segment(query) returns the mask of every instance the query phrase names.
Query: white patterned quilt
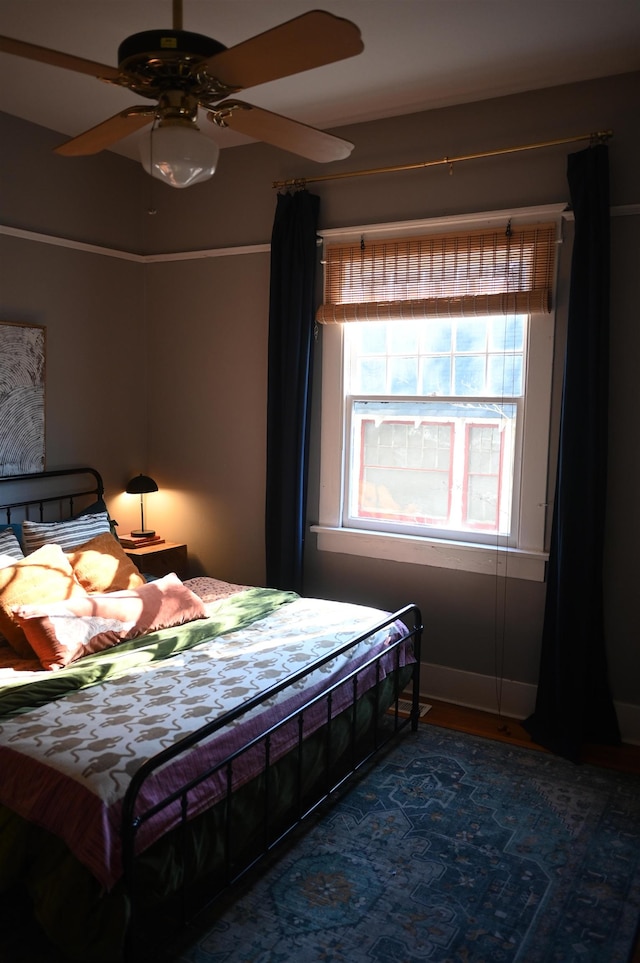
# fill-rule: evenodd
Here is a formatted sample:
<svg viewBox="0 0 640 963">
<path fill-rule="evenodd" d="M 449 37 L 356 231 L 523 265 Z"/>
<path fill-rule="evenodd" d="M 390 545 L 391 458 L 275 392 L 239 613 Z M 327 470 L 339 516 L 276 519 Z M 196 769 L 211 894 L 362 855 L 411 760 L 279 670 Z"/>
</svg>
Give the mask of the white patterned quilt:
<svg viewBox="0 0 640 963">
<path fill-rule="evenodd" d="M 231 710 L 377 625 L 388 613 L 357 605 L 300 597 L 246 628 L 205 641 L 164 661 L 145 664 L 119 678 L 73 692 L 49 704 L 0 720 L 0 803 L 63 838 L 72 851 L 107 889 L 121 876 L 120 829 L 122 800 L 131 778 L 141 763 L 208 722 Z M 299 705 L 400 636 L 392 625 L 314 672 L 310 678 L 275 696 L 156 774 L 145 788 L 144 802 L 153 802 L 158 795 L 181 784 L 203 764 L 222 759 Z M 146 824 L 140 834 L 139 849 L 147 846 L 178 821 L 178 806 Z M 234 786 L 250 779 L 260 762 L 258 750 L 243 756 L 233 768 Z M 273 740 L 272 757 L 283 754 L 296 739 L 296 727 L 283 729 Z M 317 728 L 326 718 L 326 707 L 305 714 L 305 733 Z M 190 817 L 205 808 L 204 788 L 189 800 Z M 351 685 L 334 700 L 333 714 L 353 700 Z M 223 774 L 206 785 L 206 794 L 225 791 Z M 414 661 L 409 643 L 400 650 L 400 666 Z M 359 680 L 359 693 L 377 682 L 371 670 L 367 679 Z M 396 652 L 383 665 L 381 678 L 395 667 Z"/>
</svg>

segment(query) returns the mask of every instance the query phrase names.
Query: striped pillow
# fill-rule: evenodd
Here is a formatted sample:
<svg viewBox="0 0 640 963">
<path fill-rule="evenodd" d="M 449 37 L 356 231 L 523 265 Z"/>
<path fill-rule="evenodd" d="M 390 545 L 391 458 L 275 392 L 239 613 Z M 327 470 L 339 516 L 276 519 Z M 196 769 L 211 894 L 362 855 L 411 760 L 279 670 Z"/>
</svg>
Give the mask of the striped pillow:
<svg viewBox="0 0 640 963">
<path fill-rule="evenodd" d="M 11 556 L 14 560 L 18 560 L 24 557 L 22 549 L 13 529 L 10 526 L 0 531 L 0 554 Z"/>
<path fill-rule="evenodd" d="M 105 511 L 81 516 L 61 522 L 49 523 L 34 522 L 25 520 L 22 524 L 22 539 L 24 550 L 27 555 L 46 544 L 57 544 L 66 552 L 78 547 L 98 535 L 110 532 L 109 514 Z"/>
</svg>

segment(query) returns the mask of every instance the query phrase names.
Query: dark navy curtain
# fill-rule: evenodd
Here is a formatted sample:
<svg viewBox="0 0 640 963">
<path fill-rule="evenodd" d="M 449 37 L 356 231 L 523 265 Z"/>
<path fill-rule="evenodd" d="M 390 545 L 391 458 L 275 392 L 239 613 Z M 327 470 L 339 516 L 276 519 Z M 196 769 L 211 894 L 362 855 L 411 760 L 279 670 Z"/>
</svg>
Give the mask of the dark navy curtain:
<svg viewBox="0 0 640 963">
<path fill-rule="evenodd" d="M 578 763 L 585 743 L 619 743 L 620 735 L 608 681 L 603 604 L 603 564 L 607 455 L 609 302 L 610 259 L 608 147 L 599 144 L 568 157 L 568 178 L 575 225 L 561 417 L 559 454 L 537 700 L 534 714 L 524 723 L 536 742 Z"/>
<path fill-rule="evenodd" d="M 314 340 L 315 280 L 317 257 L 316 236 L 320 198 L 305 191 L 278 195 L 271 242 L 270 308 L 269 318 L 266 511 L 265 529 L 267 586 L 302 592 L 311 388 L 311 378 Z"/>
</svg>

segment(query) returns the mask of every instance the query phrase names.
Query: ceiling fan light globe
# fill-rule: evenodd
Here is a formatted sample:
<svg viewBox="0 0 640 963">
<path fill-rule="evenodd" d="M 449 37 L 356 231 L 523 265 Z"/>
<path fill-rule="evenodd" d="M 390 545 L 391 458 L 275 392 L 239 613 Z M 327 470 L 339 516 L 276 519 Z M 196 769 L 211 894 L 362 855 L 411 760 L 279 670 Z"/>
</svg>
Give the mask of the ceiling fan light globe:
<svg viewBox="0 0 640 963">
<path fill-rule="evenodd" d="M 140 152 L 142 166 L 148 174 L 176 188 L 184 188 L 209 179 L 215 173 L 220 151 L 215 141 L 203 135 L 195 125 L 177 124 L 170 124 L 152 129 L 147 136 L 141 139 Z"/>
</svg>

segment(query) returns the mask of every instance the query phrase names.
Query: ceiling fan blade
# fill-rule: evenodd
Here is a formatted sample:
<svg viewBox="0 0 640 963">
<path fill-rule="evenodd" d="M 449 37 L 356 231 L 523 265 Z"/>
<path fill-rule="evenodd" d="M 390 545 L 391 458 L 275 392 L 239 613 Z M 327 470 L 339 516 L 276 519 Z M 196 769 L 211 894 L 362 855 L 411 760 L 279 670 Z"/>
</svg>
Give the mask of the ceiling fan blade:
<svg viewBox="0 0 640 963">
<path fill-rule="evenodd" d="M 238 101 L 226 101 L 207 115 L 209 119 L 220 126 L 225 127 L 315 161 L 323 163 L 343 159 L 350 155 L 354 145 L 347 141 L 323 131 L 303 124 L 278 114 Z"/>
<path fill-rule="evenodd" d="M 359 28 L 350 21 L 319 10 L 314 10 L 293 19 L 213 56 L 201 65 L 207 72 L 233 91 L 254 86 L 310 69 L 351 57 L 361 52 L 363 47 Z"/>
<path fill-rule="evenodd" d="M 155 112 L 155 107 L 131 107 L 117 114 L 79 135 L 65 142 L 55 149 L 55 153 L 64 156 L 83 156 L 97 153 L 119 140 L 126 137 L 152 122 Z"/>
<path fill-rule="evenodd" d="M 46 64 L 63 68 L 90 75 L 98 78 L 110 80 L 117 80 L 120 74 L 118 69 L 69 54 L 17 40 L 4 36 L 0 36 L 0 51 Z"/>
</svg>

